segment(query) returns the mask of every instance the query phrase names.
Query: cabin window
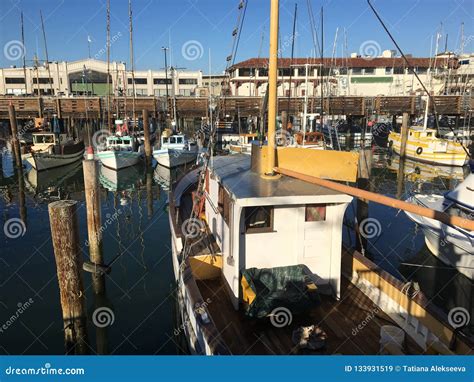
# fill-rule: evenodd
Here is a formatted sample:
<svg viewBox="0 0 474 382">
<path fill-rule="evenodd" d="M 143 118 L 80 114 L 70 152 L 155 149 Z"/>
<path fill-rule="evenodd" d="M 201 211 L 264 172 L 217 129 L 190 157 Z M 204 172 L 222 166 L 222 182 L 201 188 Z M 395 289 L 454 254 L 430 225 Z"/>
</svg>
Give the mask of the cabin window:
<svg viewBox="0 0 474 382">
<path fill-rule="evenodd" d="M 177 137 L 177 142 L 178 144 L 182 144 L 183 142 L 183 138 L 181 137 Z"/>
<path fill-rule="evenodd" d="M 431 137 L 432 135 L 431 131 L 430 133 L 429 131 L 427 134 L 427 137 Z"/>
<path fill-rule="evenodd" d="M 130 140 L 123 140 L 123 144 L 128 144 L 126 145 L 130 144 Z"/>
<path fill-rule="evenodd" d="M 175 144 L 176 142 L 176 138 L 174 137 L 170 137 L 170 141 L 168 141 L 172 144 Z"/>
<path fill-rule="evenodd" d="M 115 142 L 115 144 L 122 144 L 122 140 L 121 139 L 117 139 Z"/>
<path fill-rule="evenodd" d="M 326 219 L 326 205 L 324 204 L 314 204 L 310 205 L 306 205 L 305 210 L 305 221 L 308 222 L 312 222 L 325 221 Z"/>
<path fill-rule="evenodd" d="M 230 226 L 230 217 L 231 203 L 231 199 L 229 193 L 220 185 L 219 184 L 218 201 L 218 208 L 222 216 L 227 225 Z"/>
<path fill-rule="evenodd" d="M 36 136 L 35 138 L 35 142 L 38 143 L 44 143 L 48 144 L 50 143 L 54 143 L 54 136 L 52 135 L 44 135 L 42 136 Z"/>
<path fill-rule="evenodd" d="M 168 143 L 169 141 L 170 140 L 166 137 L 163 137 L 162 140 L 163 143 Z"/>
<path fill-rule="evenodd" d="M 245 233 L 256 233 L 273 232 L 273 207 L 269 206 L 260 206 L 258 207 L 248 207 L 244 209 L 245 217 Z"/>
</svg>

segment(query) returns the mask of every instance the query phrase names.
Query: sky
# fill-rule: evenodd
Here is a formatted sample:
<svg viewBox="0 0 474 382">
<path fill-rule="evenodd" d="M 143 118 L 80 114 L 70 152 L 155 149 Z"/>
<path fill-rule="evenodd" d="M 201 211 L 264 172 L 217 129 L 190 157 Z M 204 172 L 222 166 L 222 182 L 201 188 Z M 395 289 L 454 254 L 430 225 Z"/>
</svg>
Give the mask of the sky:
<svg viewBox="0 0 474 382">
<path fill-rule="evenodd" d="M 237 24 L 239 0 L 132 0 L 133 16 L 135 69 L 139 70 L 164 68 L 163 46 L 169 47 L 169 63 L 175 67 L 221 74 L 226 66 L 226 58 L 232 50 L 232 31 Z M 45 55 L 40 19 L 40 9 L 44 16 L 49 61 L 72 61 L 88 58 L 88 37 L 92 59 L 106 60 L 106 0 L 0 0 L 0 67 L 22 66 L 21 52 L 25 52 L 27 65 L 31 65 L 35 53 L 44 61 Z M 294 6 L 298 6 L 295 39 L 295 58 L 312 56 L 315 49 L 307 2 L 311 4 L 318 31 L 320 27 L 320 8 L 324 7 L 324 53 L 327 58 L 334 54 L 339 57 L 352 52 L 371 54 L 380 54 L 383 50 L 395 48 L 364 0 L 280 0 L 280 47 L 282 57 L 290 57 Z M 441 32 L 440 49 L 444 49 L 446 33 L 448 36 L 448 50 L 460 51 L 461 23 L 464 22 L 465 52 L 474 52 L 474 0 L 372 0 L 373 3 L 404 52 L 425 57 L 433 53 L 437 33 Z M 255 57 L 268 57 L 268 43 L 270 0 L 248 0 L 235 62 Z M 124 61 L 130 68 L 128 0 L 111 0 L 111 60 Z M 21 49 L 20 11 L 24 12 L 25 49 Z"/>
</svg>

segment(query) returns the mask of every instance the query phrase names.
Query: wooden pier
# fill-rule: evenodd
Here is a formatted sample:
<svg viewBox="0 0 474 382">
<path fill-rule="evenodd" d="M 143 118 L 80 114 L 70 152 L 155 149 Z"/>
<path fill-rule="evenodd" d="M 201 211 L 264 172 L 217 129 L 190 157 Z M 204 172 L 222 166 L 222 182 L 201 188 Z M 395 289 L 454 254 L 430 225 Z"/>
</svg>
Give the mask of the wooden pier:
<svg viewBox="0 0 474 382">
<path fill-rule="evenodd" d="M 0 119 L 8 119 L 8 110 L 10 103 L 14 106 L 19 119 L 28 119 L 38 117 L 46 117 L 56 113 L 59 118 L 76 118 L 99 119 L 107 114 L 107 103 L 104 97 L 0 97 Z M 404 113 L 411 115 L 422 115 L 424 111 L 424 100 L 419 96 L 385 96 L 373 97 L 351 96 L 341 97 L 325 97 L 323 101 L 323 110 L 326 115 L 336 115 L 365 116 L 373 114 L 384 115 L 400 115 Z M 239 114 L 241 117 L 258 116 L 263 106 L 263 97 L 227 97 L 218 99 L 218 107 L 227 115 L 231 116 Z M 434 96 L 437 114 L 459 116 L 471 112 L 474 108 L 474 98 L 468 98 L 461 96 Z M 186 118 L 207 116 L 209 108 L 209 99 L 201 97 L 185 97 L 177 96 L 176 101 L 177 116 Z M 165 97 L 135 97 L 135 111 L 137 118 L 142 110 L 147 110 L 151 117 L 158 118 L 164 115 L 166 102 Z M 289 110 L 289 115 L 298 115 L 302 113 L 304 104 L 304 97 L 291 98 L 288 108 L 288 97 L 279 97 L 278 102 L 278 110 Z M 111 96 L 110 106 L 112 114 L 123 116 L 126 110 L 128 115 L 132 115 L 131 98 L 116 97 Z M 321 109 L 321 98 L 311 96 L 308 100 L 308 113 L 319 113 Z"/>
</svg>

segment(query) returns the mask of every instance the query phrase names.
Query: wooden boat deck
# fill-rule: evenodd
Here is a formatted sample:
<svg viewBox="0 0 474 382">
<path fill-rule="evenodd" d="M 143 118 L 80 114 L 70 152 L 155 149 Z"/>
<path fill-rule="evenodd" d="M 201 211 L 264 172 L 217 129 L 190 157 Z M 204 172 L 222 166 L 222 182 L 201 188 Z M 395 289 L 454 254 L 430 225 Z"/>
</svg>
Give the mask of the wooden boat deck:
<svg viewBox="0 0 474 382">
<path fill-rule="evenodd" d="M 341 298 L 338 302 L 334 297 L 320 294 L 321 304 L 303 314 L 294 315 L 290 325 L 282 328 L 273 327 L 269 319 L 252 319 L 247 317 L 242 310 L 237 311 L 234 309 L 222 278 L 212 279 L 213 280 L 195 281 L 215 325 L 220 335 L 232 354 L 277 354 L 281 355 L 298 354 L 338 354 L 371 355 L 380 353 L 380 328 L 384 325 L 396 325 L 391 319 L 366 296 L 346 278 L 342 278 L 341 293 Z M 327 334 L 326 347 L 320 351 L 302 350 L 297 348 L 292 341 L 292 333 L 297 327 L 310 325 L 319 326 Z M 208 232 L 205 236 L 192 241 L 189 256 L 196 256 L 204 254 L 216 254 L 219 250 L 213 236 Z M 191 214 L 192 200 L 190 190 L 182 197 L 179 209 L 179 226 Z M 406 334 L 403 352 L 407 354 L 420 354 L 423 350 Z"/>
<path fill-rule="evenodd" d="M 235 311 L 225 288 L 224 282 L 220 279 L 197 281 L 198 286 L 205 301 L 209 301 L 207 307 L 217 328 L 225 342 L 233 354 L 276 354 L 280 355 L 297 354 L 354 354 L 363 355 L 378 354 L 380 349 L 379 341 L 380 337 L 380 326 L 385 325 L 395 325 L 391 319 L 369 300 L 366 296 L 347 280 L 343 286 L 344 292 L 339 302 L 328 296 L 321 295 L 322 303 L 305 314 L 294 315 L 290 325 L 282 328 L 276 328 L 266 319 L 257 320 L 246 317 L 242 311 Z M 326 348 L 320 351 L 300 350 L 292 343 L 292 333 L 297 327 L 311 325 L 317 325 L 327 333 Z M 406 335 L 404 354 L 419 354 L 423 350 L 410 338 Z"/>
</svg>

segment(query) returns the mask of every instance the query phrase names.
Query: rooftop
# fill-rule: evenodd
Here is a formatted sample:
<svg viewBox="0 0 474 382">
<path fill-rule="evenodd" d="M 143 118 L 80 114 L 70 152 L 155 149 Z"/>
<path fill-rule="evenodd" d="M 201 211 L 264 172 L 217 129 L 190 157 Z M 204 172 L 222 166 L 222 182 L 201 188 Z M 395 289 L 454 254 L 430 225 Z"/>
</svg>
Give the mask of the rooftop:
<svg viewBox="0 0 474 382">
<path fill-rule="evenodd" d="M 387 67 L 406 67 L 406 63 L 402 57 L 362 57 L 334 58 L 317 58 L 295 58 L 292 60 L 289 58 L 278 58 L 278 64 L 279 68 L 288 68 L 291 66 L 303 66 L 307 63 L 316 66 L 321 65 L 321 61 L 327 66 L 358 68 Z M 436 65 L 436 67 L 444 67 L 447 62 L 448 58 L 419 58 L 407 57 L 410 66 L 415 67 L 432 67 Z M 268 58 L 252 58 L 235 64 L 231 69 L 240 68 L 255 68 L 268 67 Z M 450 67 L 457 67 L 457 58 L 450 58 Z"/>
<path fill-rule="evenodd" d="M 250 170 L 251 162 L 251 156 L 243 154 L 223 156 L 213 158 L 211 168 L 213 172 L 228 191 L 237 199 L 270 198 L 280 198 L 291 197 L 291 199 L 282 200 L 282 204 L 298 204 L 298 197 L 304 197 L 303 203 L 323 202 L 349 202 L 352 198 L 345 194 L 290 177 L 284 176 L 277 180 L 270 180 L 264 179 L 258 174 Z M 322 196 L 330 197 L 330 201 L 321 200 Z M 274 199 L 268 202 L 270 203 L 276 203 Z M 309 197 L 314 196 L 314 201 Z M 259 204 L 264 204 L 260 200 Z"/>
</svg>

